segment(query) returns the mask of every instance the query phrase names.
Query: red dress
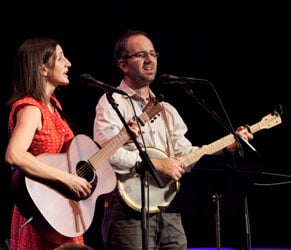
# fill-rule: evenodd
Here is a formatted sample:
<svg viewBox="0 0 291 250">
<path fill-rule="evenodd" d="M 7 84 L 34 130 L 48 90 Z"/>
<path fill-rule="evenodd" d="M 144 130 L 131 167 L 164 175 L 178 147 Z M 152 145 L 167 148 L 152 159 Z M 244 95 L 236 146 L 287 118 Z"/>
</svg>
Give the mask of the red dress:
<svg viewBox="0 0 291 250">
<path fill-rule="evenodd" d="M 56 153 L 65 152 L 74 136 L 72 131 L 66 122 L 61 117 L 57 110 L 52 113 L 48 108 L 46 104 L 38 101 L 30 97 L 25 97 L 15 102 L 12 106 L 9 117 L 9 130 L 12 132 L 15 126 L 17 112 L 26 105 L 33 105 L 39 108 L 42 114 L 42 129 L 36 132 L 31 144 L 29 151 L 34 155 L 38 155 L 42 153 Z M 50 250 L 54 249 L 60 245 L 43 238 L 32 226 L 30 223 L 27 224 L 19 230 L 19 229 L 27 219 L 20 212 L 17 206 L 15 204 L 13 211 L 11 225 L 11 237 L 10 244 L 11 250 Z M 84 243 L 82 235 L 75 238 L 63 237 L 61 244 L 69 242 L 76 242 L 82 244 Z M 61 104 L 52 96 L 59 108 Z"/>
</svg>

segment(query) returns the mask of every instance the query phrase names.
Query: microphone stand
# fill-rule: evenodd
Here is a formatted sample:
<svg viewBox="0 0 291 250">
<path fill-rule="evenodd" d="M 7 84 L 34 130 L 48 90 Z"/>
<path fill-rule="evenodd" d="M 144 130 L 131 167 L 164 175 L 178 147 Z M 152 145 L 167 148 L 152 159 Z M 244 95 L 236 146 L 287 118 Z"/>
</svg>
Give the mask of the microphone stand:
<svg viewBox="0 0 291 250">
<path fill-rule="evenodd" d="M 218 122 L 221 126 L 227 130 L 227 132 L 233 134 L 233 135 L 235 138 L 235 139 L 239 144 L 239 152 L 240 156 L 243 156 L 244 154 L 242 150 L 241 144 L 239 138 L 236 134 L 232 126 L 227 126 L 218 115 L 209 108 L 204 104 L 200 101 L 200 99 L 195 96 L 192 89 L 191 89 L 185 85 L 186 86 L 183 86 L 184 91 L 193 98 L 196 102 L 197 103 Z M 207 80 L 204 81 L 208 82 Z"/>
<path fill-rule="evenodd" d="M 17 229 L 10 237 L 9 239 L 5 239 L 4 243 L 6 244 L 3 247 L 2 249 L 2 246 L 0 246 L 0 250 L 11 250 L 10 245 L 10 240 L 14 238 L 17 233 L 22 230 L 22 228 L 32 221 L 33 220 L 33 216 L 31 216 L 31 217 L 25 220 L 24 223 L 21 224 Z"/>
<path fill-rule="evenodd" d="M 192 89 L 186 86 L 188 85 L 183 85 L 184 91 L 189 95 L 205 110 L 223 127 L 230 133 L 232 134 L 239 145 L 238 152 L 241 157 L 244 157 L 244 154 L 241 141 L 242 142 L 249 147 L 253 151 L 257 153 L 256 149 L 247 141 L 236 134 L 229 119 L 227 114 L 219 97 L 216 91 L 211 82 L 205 79 L 198 79 L 198 81 L 205 82 L 210 85 L 210 86 L 214 91 L 222 107 L 228 121 L 229 125 L 226 125 L 219 116 L 204 104 L 200 100 L 200 99 L 195 96 Z M 216 202 L 216 212 L 215 216 L 216 224 L 216 232 L 217 250 L 221 250 L 220 227 L 220 205 L 221 195 L 216 193 L 213 197 L 214 202 Z M 251 240 L 250 229 L 249 218 L 248 207 L 247 196 L 244 199 L 244 214 L 245 218 L 246 236 L 246 250 L 251 250 Z"/>
<path fill-rule="evenodd" d="M 154 179 L 160 188 L 164 186 L 145 150 L 143 150 L 137 141 L 134 134 L 133 134 L 124 118 L 121 114 L 117 104 L 112 96 L 113 93 L 114 92 L 110 91 L 106 93 L 107 98 L 109 102 L 118 115 L 123 124 L 126 129 L 127 132 L 134 143 L 139 152 L 142 161 L 136 163 L 136 172 L 140 174 L 141 186 L 141 218 L 142 226 L 141 224 L 142 232 L 142 249 L 147 250 L 148 248 L 148 244 L 147 240 L 148 236 L 148 230 L 145 201 L 145 171 L 148 170 L 154 178 Z"/>
</svg>

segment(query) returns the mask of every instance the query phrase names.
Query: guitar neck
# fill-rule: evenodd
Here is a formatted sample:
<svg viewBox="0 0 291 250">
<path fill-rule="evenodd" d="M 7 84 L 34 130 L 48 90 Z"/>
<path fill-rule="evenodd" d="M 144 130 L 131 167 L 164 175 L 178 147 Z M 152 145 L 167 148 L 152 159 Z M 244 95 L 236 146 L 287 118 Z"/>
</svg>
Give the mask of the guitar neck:
<svg viewBox="0 0 291 250">
<path fill-rule="evenodd" d="M 218 152 L 224 148 L 235 142 L 235 139 L 233 135 L 231 134 L 228 135 L 218 140 L 207 145 L 205 145 L 198 149 L 190 153 L 183 156 L 182 159 L 183 162 L 185 166 L 189 167 L 190 166 L 197 162 L 203 155 L 210 154 L 214 154 Z"/>
<path fill-rule="evenodd" d="M 105 163 L 112 154 L 126 142 L 129 138 L 129 136 L 126 130 L 125 129 L 115 136 L 103 147 L 102 146 L 102 150 L 97 151 L 89 160 L 89 161 L 95 169 Z"/>
<path fill-rule="evenodd" d="M 261 122 L 257 122 L 259 123 L 256 123 L 248 127 L 249 131 L 254 134 L 255 133 L 263 129 L 268 129 L 268 127 L 264 127 L 266 126 Z"/>
<path fill-rule="evenodd" d="M 114 152 L 127 142 L 130 137 L 125 128 L 124 128 L 115 136 L 100 150 L 95 153 L 89 160 L 92 166 L 96 169 L 100 166 L 102 166 Z M 154 100 L 149 101 L 145 108 L 143 113 L 137 118 L 139 123 L 140 121 L 141 125 L 143 125 L 147 122 L 151 120 L 156 115 L 160 112 L 162 107 L 160 103 L 159 103 L 157 99 L 152 99 Z"/>
<path fill-rule="evenodd" d="M 198 161 L 203 155 L 210 154 L 214 154 L 235 142 L 235 138 L 233 134 L 230 134 L 218 140 L 211 143 L 212 144 L 205 145 L 198 149 L 190 153 L 183 156 L 182 160 L 187 168 L 188 167 L 192 165 Z M 245 130 L 249 130 L 253 134 L 263 129 L 268 129 L 281 123 L 282 121 L 280 116 L 279 113 L 275 112 L 272 114 L 270 114 L 264 117 L 258 122 L 252 125 L 245 128 Z"/>
</svg>

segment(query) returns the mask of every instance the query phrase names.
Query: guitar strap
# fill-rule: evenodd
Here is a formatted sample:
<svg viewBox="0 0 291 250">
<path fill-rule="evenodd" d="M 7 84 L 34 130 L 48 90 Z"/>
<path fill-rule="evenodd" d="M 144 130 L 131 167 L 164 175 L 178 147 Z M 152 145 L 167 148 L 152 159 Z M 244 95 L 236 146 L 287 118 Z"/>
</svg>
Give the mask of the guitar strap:
<svg viewBox="0 0 291 250">
<path fill-rule="evenodd" d="M 164 119 L 166 126 L 167 130 L 166 128 L 167 136 L 166 134 L 167 138 L 167 142 L 169 150 L 169 156 L 173 156 L 172 157 L 176 154 L 174 154 L 174 149 L 173 145 L 169 131 L 169 124 L 166 113 L 164 105 L 162 105 L 162 110 L 161 108 L 162 115 Z"/>
</svg>

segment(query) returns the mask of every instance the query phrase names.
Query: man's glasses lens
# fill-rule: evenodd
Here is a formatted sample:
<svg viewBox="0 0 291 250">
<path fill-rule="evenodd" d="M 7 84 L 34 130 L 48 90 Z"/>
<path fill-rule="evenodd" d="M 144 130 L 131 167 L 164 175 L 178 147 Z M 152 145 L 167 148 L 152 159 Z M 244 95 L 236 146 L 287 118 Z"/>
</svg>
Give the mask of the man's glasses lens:
<svg viewBox="0 0 291 250">
<path fill-rule="evenodd" d="M 159 55 L 159 53 L 155 51 L 151 51 L 149 52 L 145 51 L 141 51 L 136 53 L 135 54 L 124 57 L 124 59 L 136 58 L 140 58 L 144 59 L 148 57 L 149 55 L 153 57 L 158 57 Z"/>
</svg>

